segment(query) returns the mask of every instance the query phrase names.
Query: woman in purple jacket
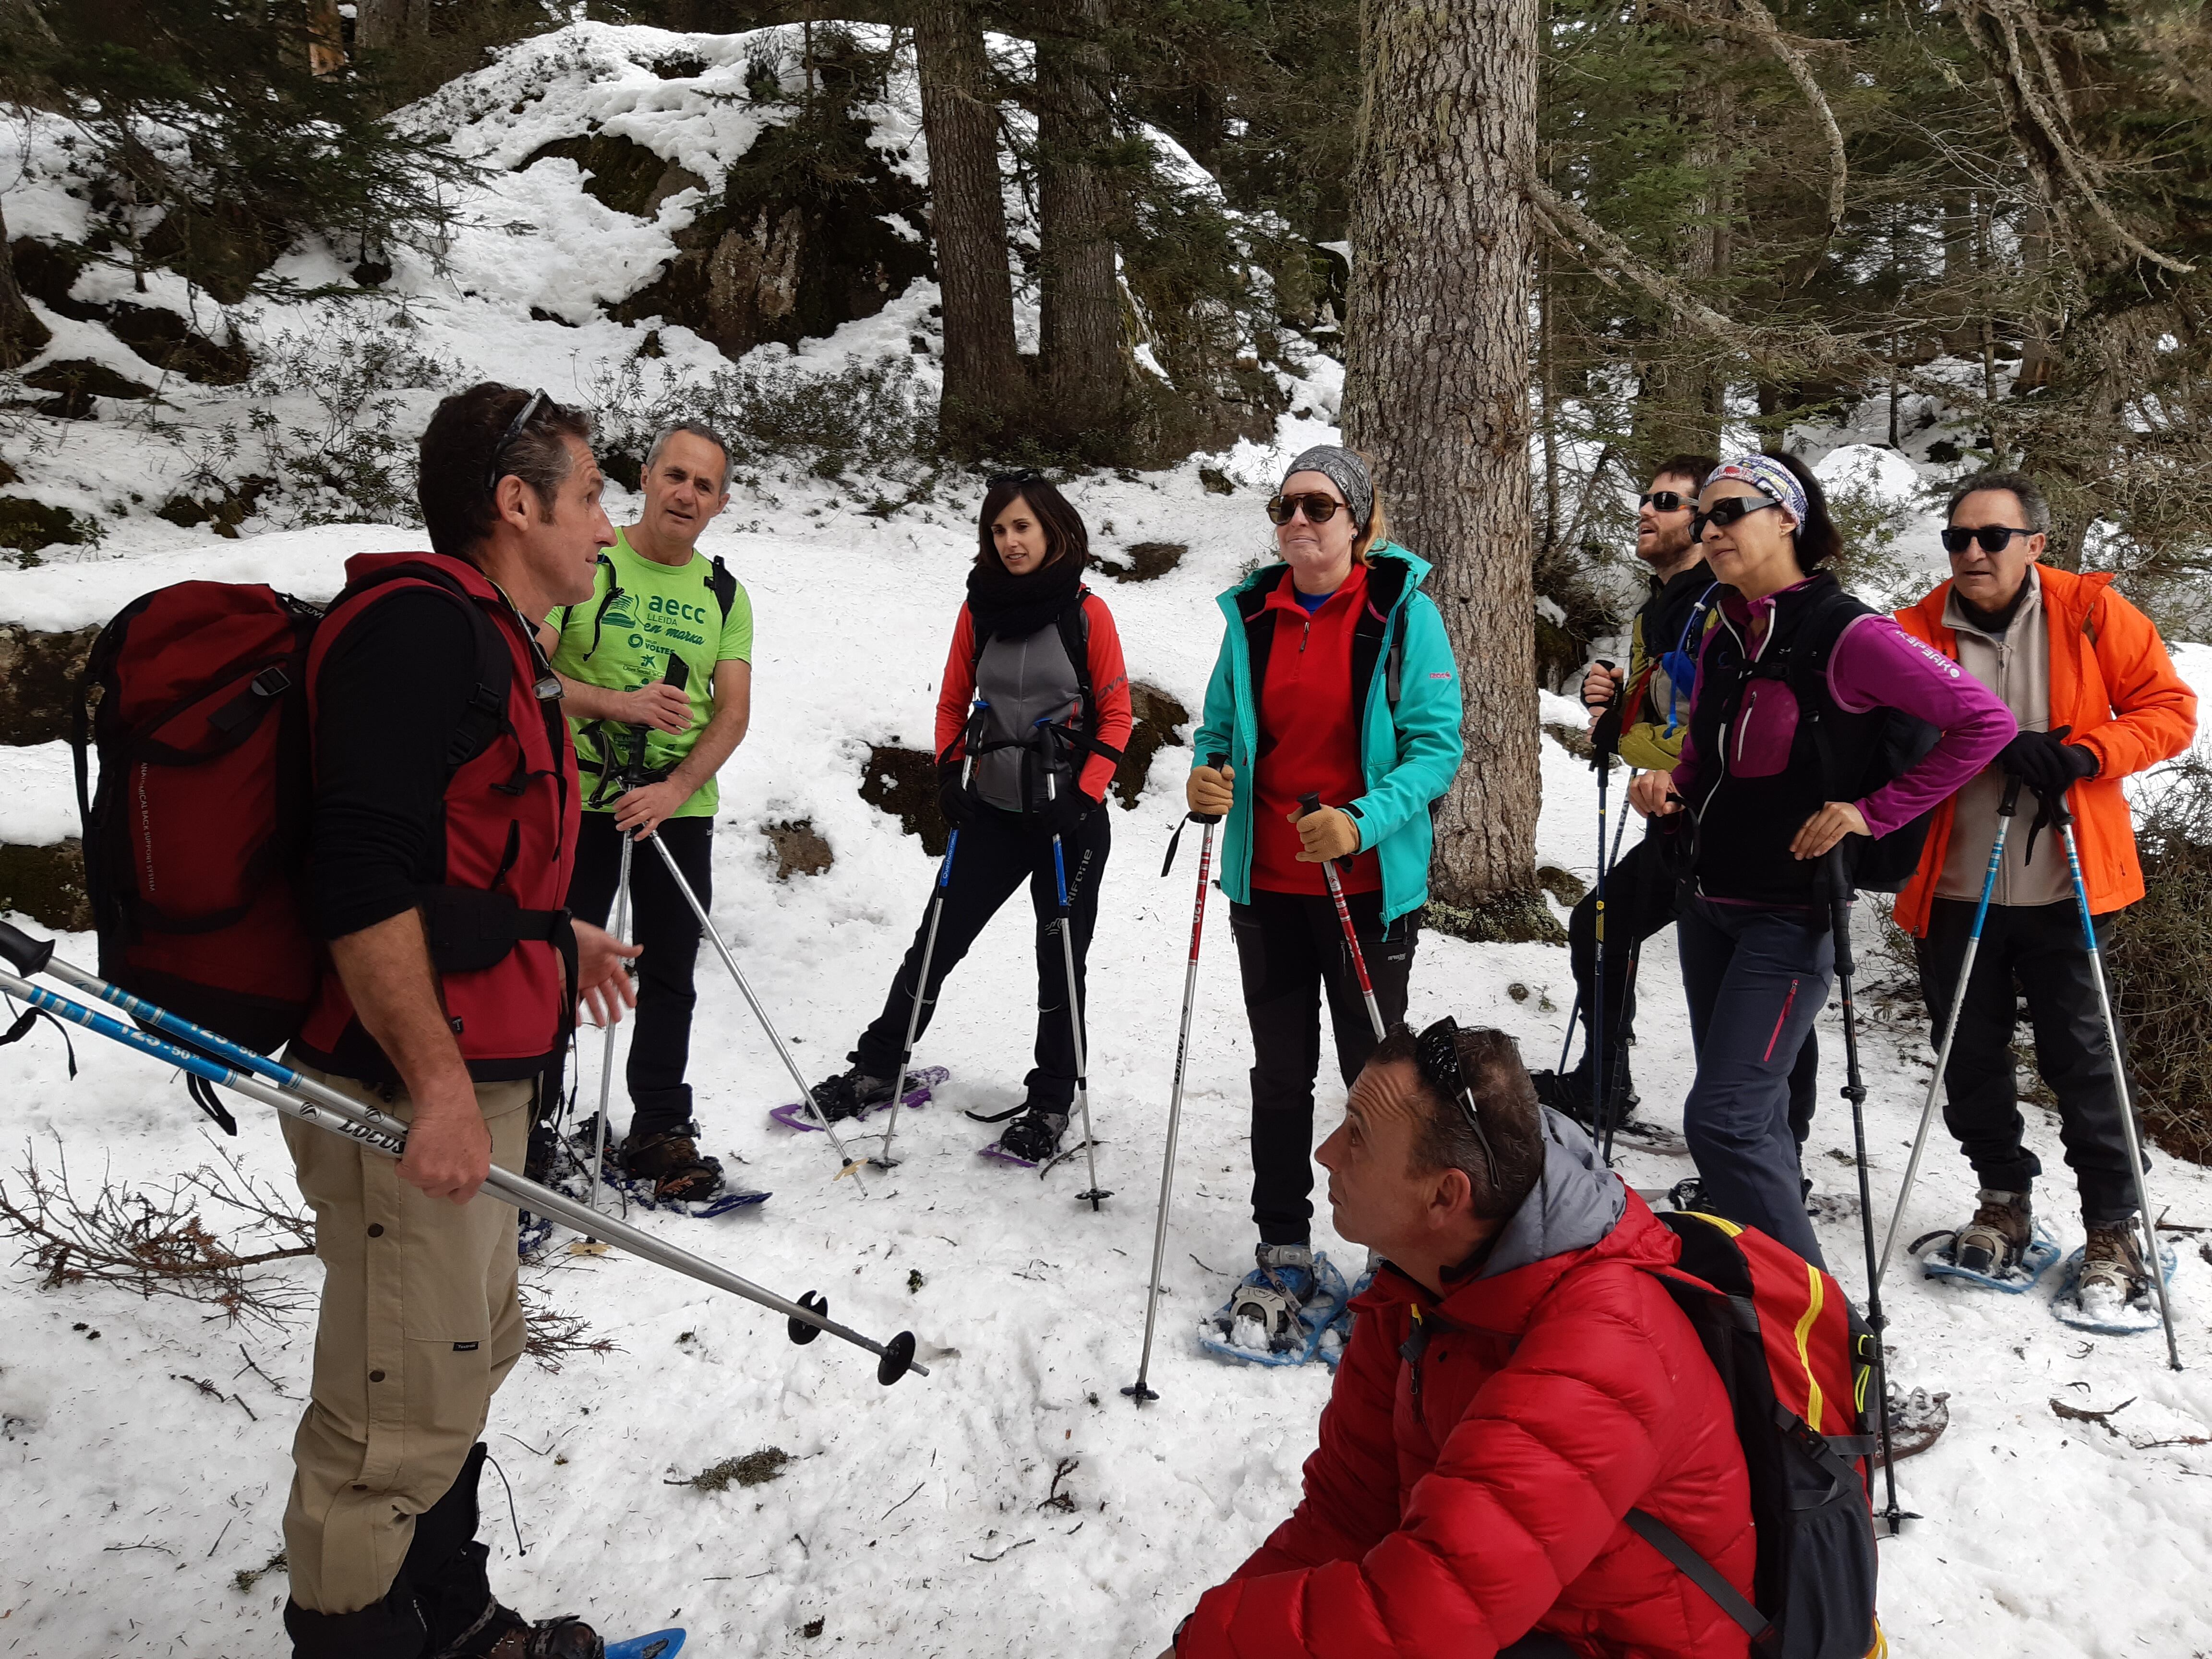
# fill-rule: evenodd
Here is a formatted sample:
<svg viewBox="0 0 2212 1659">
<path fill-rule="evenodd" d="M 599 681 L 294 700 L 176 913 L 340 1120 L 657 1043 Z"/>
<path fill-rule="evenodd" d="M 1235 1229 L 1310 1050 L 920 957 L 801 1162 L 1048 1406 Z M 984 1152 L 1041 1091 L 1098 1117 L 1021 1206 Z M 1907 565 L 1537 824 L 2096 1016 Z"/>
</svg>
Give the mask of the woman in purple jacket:
<svg viewBox="0 0 2212 1659">
<path fill-rule="evenodd" d="M 1706 1206 L 1826 1265 L 1805 1209 L 1798 1148 L 1788 1121 L 1790 1068 L 1830 988 L 1834 956 L 1826 895 L 1819 880 L 1823 856 L 1847 836 L 1881 838 L 1911 824 L 1978 772 L 2016 729 L 2005 703 L 1951 663 L 1850 595 L 1820 567 L 1841 550 L 1819 482 L 1793 458 L 1753 454 L 1723 464 L 1703 483 L 1692 532 L 1721 585 L 1715 622 L 1702 643 L 1681 760 L 1672 774 L 1644 774 L 1632 787 L 1632 805 L 1664 817 L 1690 893 L 1678 916 L 1678 945 L 1698 1066 L 1683 1114 Z M 1939 734 L 1931 750 L 1893 778 L 1884 759 L 1890 709 L 1927 721 Z"/>
</svg>

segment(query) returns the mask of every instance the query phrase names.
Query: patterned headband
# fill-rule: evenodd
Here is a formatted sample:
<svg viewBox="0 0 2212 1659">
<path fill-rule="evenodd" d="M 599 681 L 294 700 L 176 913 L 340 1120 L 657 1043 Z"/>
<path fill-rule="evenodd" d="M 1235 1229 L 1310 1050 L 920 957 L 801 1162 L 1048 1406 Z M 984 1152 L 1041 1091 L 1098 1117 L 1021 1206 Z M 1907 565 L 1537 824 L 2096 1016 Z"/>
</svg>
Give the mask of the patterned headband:
<svg viewBox="0 0 2212 1659">
<path fill-rule="evenodd" d="M 1374 495 L 1370 475 L 1364 461 L 1353 452 L 1332 444 L 1312 447 L 1296 457 L 1284 473 L 1283 484 L 1299 471 L 1320 471 L 1336 483 L 1359 530 L 1364 533 L 1372 523 Z"/>
<path fill-rule="evenodd" d="M 1801 526 L 1808 517 L 1808 503 L 1805 490 L 1796 477 L 1776 458 L 1764 454 L 1752 453 L 1723 463 L 1705 478 L 1699 490 L 1718 480 L 1732 479 L 1749 483 L 1785 507 Z"/>
</svg>

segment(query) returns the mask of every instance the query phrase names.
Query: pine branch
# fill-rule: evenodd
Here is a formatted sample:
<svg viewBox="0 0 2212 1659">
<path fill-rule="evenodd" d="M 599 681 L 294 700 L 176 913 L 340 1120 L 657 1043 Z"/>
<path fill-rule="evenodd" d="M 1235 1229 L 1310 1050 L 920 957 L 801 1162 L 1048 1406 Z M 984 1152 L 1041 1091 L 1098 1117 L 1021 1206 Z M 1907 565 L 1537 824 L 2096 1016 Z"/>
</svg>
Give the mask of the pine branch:
<svg viewBox="0 0 2212 1659">
<path fill-rule="evenodd" d="M 1757 37 L 1781 60 L 1821 124 L 1829 152 L 1830 179 L 1827 203 L 1827 235 L 1832 240 L 1842 228 L 1848 169 L 1844 143 L 1837 118 L 1803 52 L 1784 37 L 1772 13 L 1761 0 L 1734 0 Z"/>
</svg>

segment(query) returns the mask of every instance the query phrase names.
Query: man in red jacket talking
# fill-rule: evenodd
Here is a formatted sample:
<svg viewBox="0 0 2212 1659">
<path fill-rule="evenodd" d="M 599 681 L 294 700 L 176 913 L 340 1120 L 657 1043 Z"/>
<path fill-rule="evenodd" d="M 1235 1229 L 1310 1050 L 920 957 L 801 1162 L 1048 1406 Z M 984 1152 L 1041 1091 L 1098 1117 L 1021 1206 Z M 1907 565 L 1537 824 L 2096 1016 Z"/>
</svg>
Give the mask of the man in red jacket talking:
<svg viewBox="0 0 2212 1659">
<path fill-rule="evenodd" d="M 1354 1083 L 1343 1122 L 1319 1150 L 1338 1232 L 1387 1258 L 1364 1293 L 1305 1474 L 1304 1502 L 1228 1581 L 1206 1592 L 1170 1650 L 1177 1659 L 1408 1655 L 1741 1659 L 1748 1638 L 1717 1605 L 1623 1521 L 1632 1507 L 1656 1515 L 1747 1596 L 1756 1555 L 1746 1467 L 1726 1393 L 1694 1330 L 1652 1271 L 1677 1259 L 1679 1241 L 1600 1161 L 1573 1122 L 1540 1106 L 1511 1040 L 1496 1030 L 1459 1030 L 1445 1019 L 1418 1036 L 1395 1027 Z"/>
</svg>

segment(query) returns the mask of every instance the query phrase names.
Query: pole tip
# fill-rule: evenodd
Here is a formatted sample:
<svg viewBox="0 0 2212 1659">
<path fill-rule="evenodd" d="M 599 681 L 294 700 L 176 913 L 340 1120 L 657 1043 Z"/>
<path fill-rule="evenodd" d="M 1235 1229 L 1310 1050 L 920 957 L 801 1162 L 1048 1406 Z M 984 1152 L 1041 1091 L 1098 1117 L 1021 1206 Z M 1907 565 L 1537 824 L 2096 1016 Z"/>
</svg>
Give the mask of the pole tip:
<svg viewBox="0 0 2212 1659">
<path fill-rule="evenodd" d="M 1160 1397 L 1157 1391 L 1147 1387 L 1141 1382 L 1123 1387 L 1120 1391 L 1123 1397 L 1130 1398 L 1139 1408 L 1147 1402 L 1155 1401 Z"/>
</svg>

